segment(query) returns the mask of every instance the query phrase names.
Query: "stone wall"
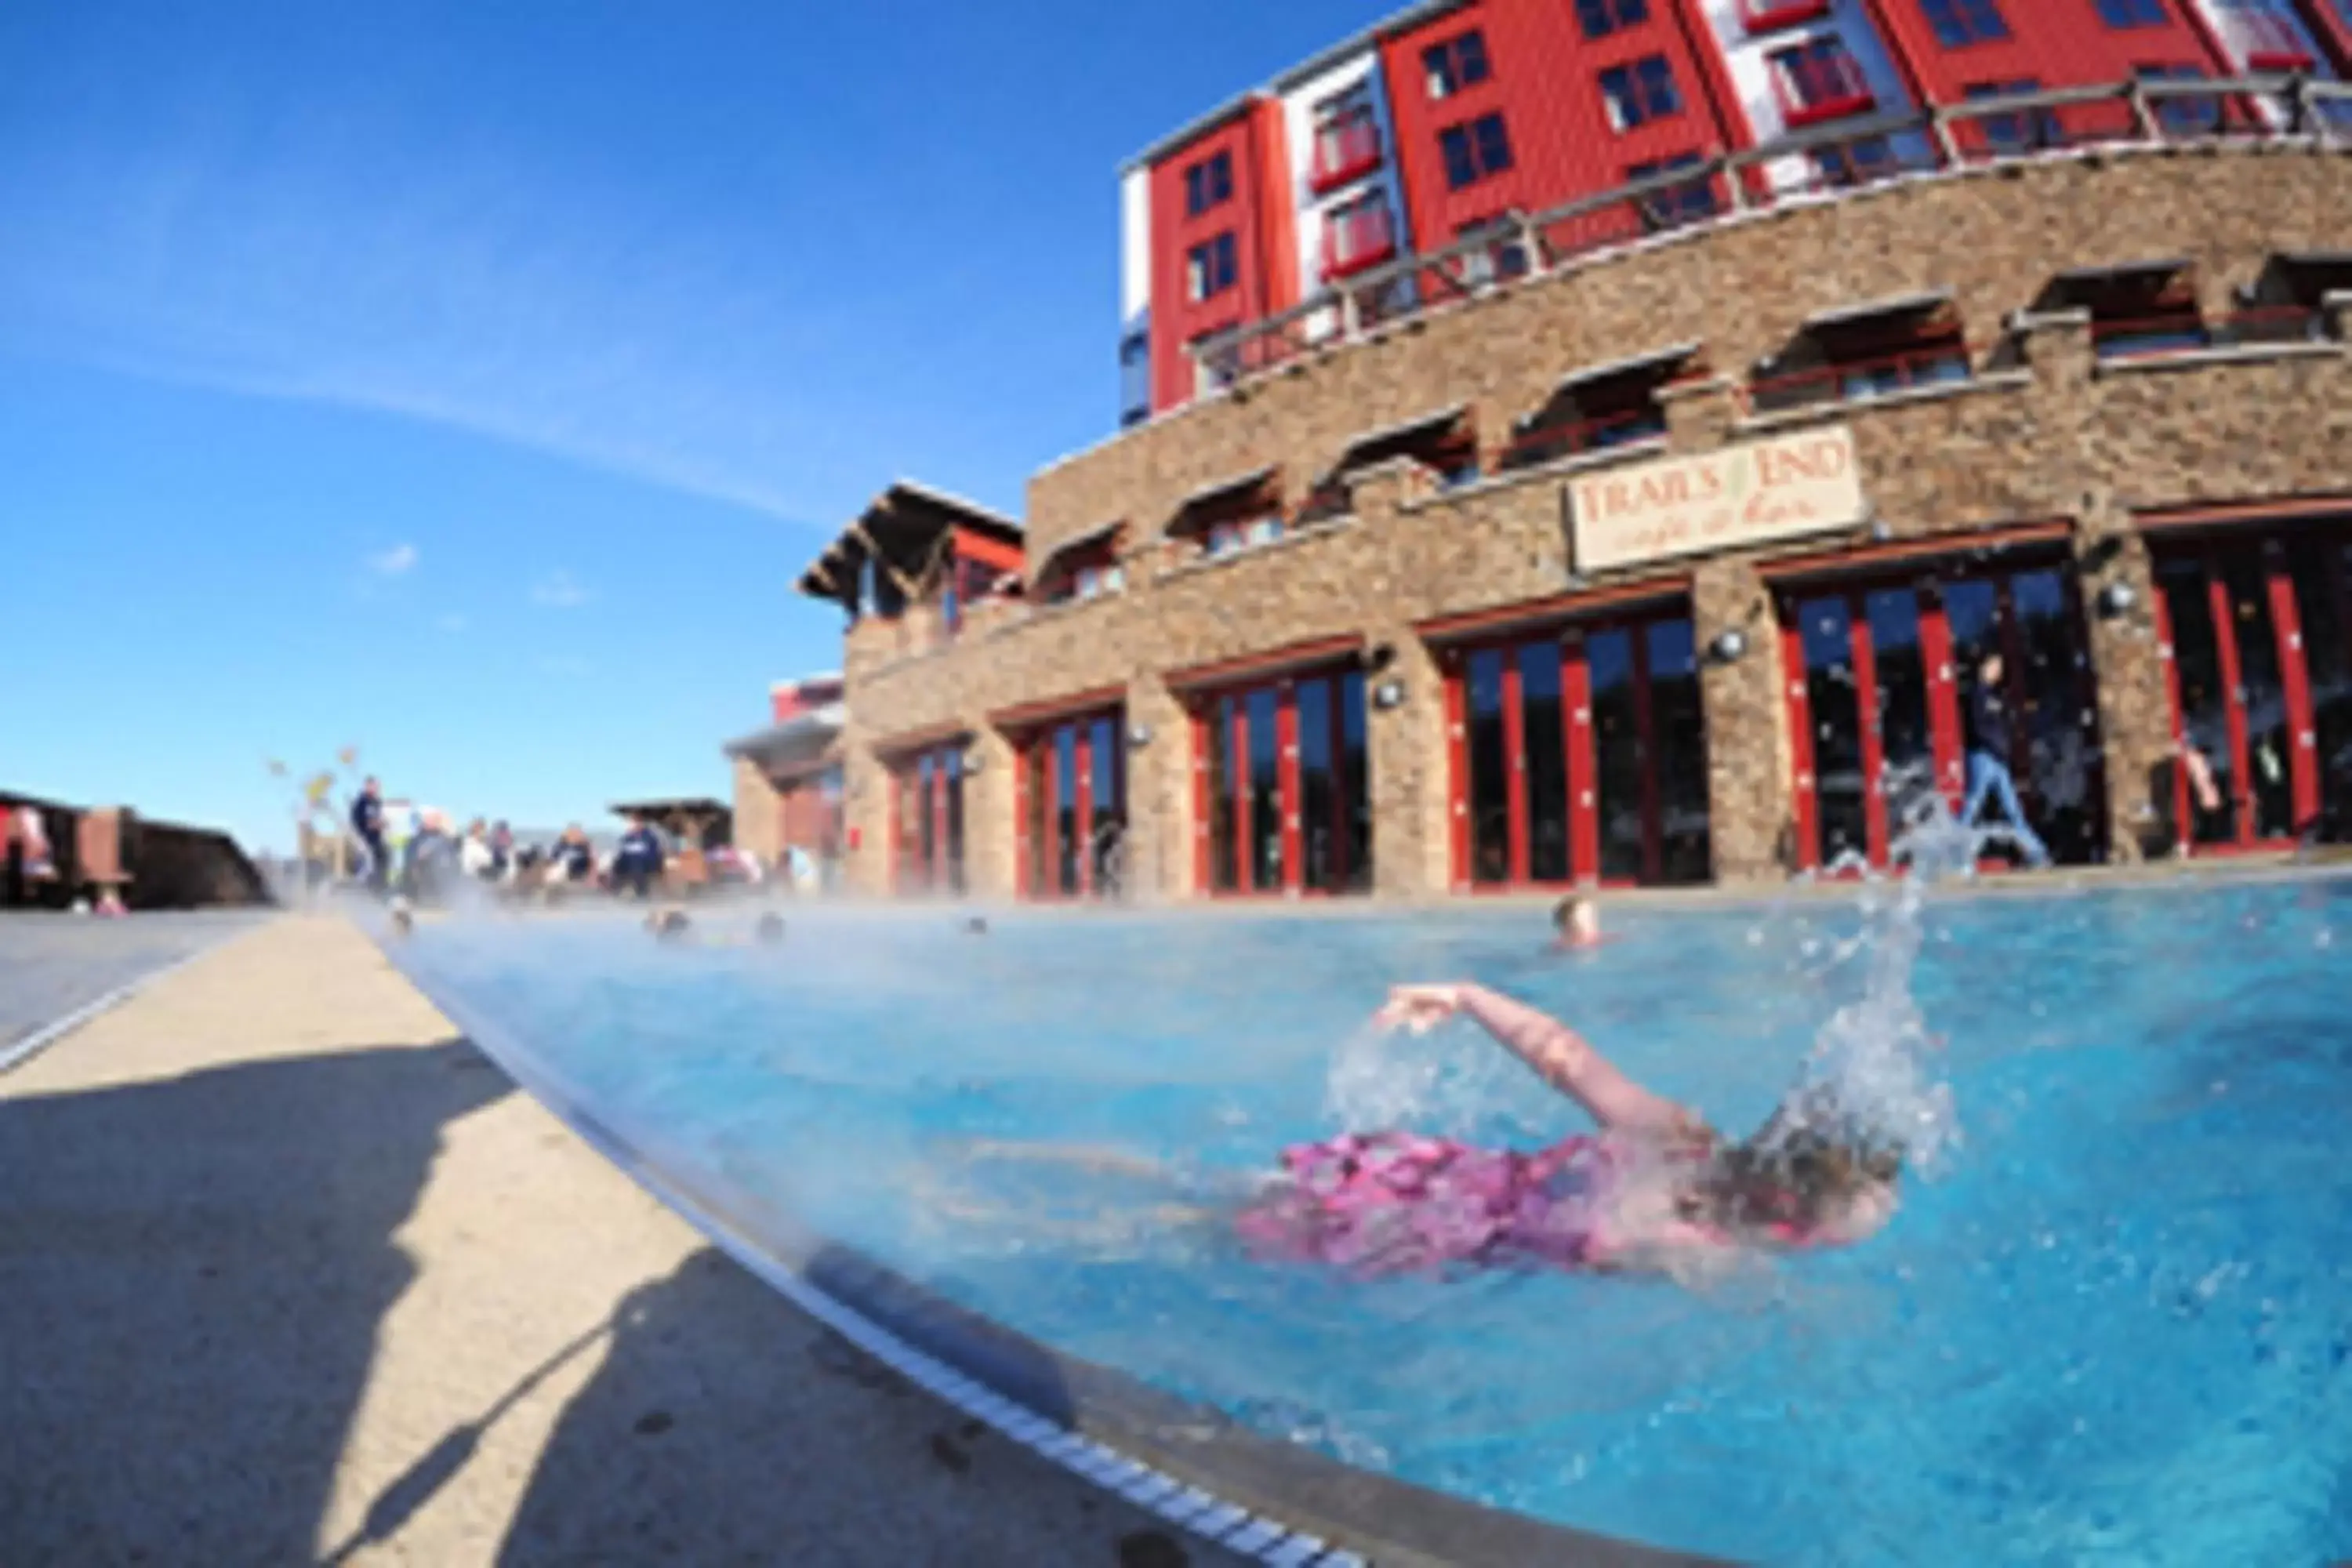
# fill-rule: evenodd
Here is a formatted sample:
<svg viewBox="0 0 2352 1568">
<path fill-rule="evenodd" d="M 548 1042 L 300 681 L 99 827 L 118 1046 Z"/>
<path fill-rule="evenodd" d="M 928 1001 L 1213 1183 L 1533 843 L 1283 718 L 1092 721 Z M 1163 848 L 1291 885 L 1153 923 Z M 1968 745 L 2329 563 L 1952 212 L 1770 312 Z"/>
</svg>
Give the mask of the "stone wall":
<svg viewBox="0 0 2352 1568">
<path fill-rule="evenodd" d="M 2079 313 L 2021 314 L 2063 268 L 2192 254 L 2216 302 L 2284 251 L 2352 249 L 2352 159 L 2289 148 L 2107 153 L 1916 182 L 1758 216 L 1543 279 L 1430 316 L 1181 411 L 1045 471 L 1032 485 L 1032 552 L 1118 517 L 1148 542 L 1186 492 L 1269 461 L 1283 465 L 1293 500 L 1362 431 L 1466 399 L 1489 442 L 1576 367 L 1696 339 L 1714 369 L 1670 389 L 1670 447 L 1680 452 L 1832 421 L 1853 429 L 1874 521 L 1843 535 L 1575 581 L 1569 574 L 1565 489 L 1573 475 L 1655 453 L 1596 454 L 1441 493 L 1428 471 L 1402 458 L 1358 478 L 1351 514 L 1213 563 L 1150 542 L 1130 555 L 1126 592 L 1065 607 L 982 606 L 951 644 L 918 626 L 866 622 L 848 636 L 847 789 L 853 887 L 886 888 L 887 759 L 894 742 L 964 731 L 979 747 L 967 812 L 972 889 L 986 897 L 1013 890 L 1012 748 L 992 713 L 1116 686 L 1153 738 L 1130 759 L 1130 877 L 1147 895 L 1192 891 L 1193 766 L 1189 724 L 1165 675 L 1309 640 L 1353 635 L 1383 652 L 1404 700 L 1370 717 L 1378 889 L 1402 896 L 1444 889 L 1450 873 L 1448 761 L 1441 668 L 1415 626 L 1438 617 L 1653 578 L 1689 593 L 1700 646 L 1736 627 L 1748 647 L 1703 675 L 1717 872 L 1738 880 L 1784 869 L 1792 800 L 1771 573 L 1778 559 L 1862 547 L 2052 521 L 2066 523 L 2087 604 L 2110 581 L 2134 587 L 2131 610 L 2089 618 L 2116 852 L 2135 853 L 2170 740 L 2146 552 L 2132 519 L 2150 508 L 2247 497 L 2352 495 L 2352 373 L 2340 338 L 2121 364 L 2097 363 Z M 1976 380 L 1855 405 L 1748 417 L 1742 388 L 1749 366 L 1819 310 L 1933 287 L 1952 289 L 1979 363 Z"/>
</svg>

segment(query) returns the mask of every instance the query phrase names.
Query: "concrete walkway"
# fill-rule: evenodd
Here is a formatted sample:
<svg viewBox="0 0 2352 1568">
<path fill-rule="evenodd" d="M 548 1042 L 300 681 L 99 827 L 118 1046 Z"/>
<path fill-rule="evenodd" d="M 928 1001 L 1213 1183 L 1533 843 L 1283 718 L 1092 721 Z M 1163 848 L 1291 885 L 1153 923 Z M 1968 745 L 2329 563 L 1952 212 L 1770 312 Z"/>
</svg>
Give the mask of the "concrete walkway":
<svg viewBox="0 0 2352 1568">
<path fill-rule="evenodd" d="M 0 1080 L 0 1563 L 467 1563 L 1118 1564 L 1125 1568 L 1232 1562 L 1076 1481 L 910 1387 L 741 1272 L 509 1085 L 344 922 L 289 916 L 238 936 Z"/>
</svg>

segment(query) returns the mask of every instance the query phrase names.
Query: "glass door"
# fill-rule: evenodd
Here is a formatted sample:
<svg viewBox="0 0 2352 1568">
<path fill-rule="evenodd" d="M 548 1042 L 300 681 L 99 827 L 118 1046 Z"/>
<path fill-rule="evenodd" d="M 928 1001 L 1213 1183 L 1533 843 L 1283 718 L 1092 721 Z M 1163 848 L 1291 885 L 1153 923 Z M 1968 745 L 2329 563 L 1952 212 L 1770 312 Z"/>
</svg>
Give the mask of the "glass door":
<svg viewBox="0 0 2352 1568">
<path fill-rule="evenodd" d="M 1371 882 L 1370 813 L 1367 791 L 1365 687 L 1360 671 L 1345 670 L 1286 679 L 1221 693 L 1196 705 L 1193 719 L 1200 782 L 1198 884 L 1212 894 L 1339 893 L 1368 889 Z"/>
</svg>

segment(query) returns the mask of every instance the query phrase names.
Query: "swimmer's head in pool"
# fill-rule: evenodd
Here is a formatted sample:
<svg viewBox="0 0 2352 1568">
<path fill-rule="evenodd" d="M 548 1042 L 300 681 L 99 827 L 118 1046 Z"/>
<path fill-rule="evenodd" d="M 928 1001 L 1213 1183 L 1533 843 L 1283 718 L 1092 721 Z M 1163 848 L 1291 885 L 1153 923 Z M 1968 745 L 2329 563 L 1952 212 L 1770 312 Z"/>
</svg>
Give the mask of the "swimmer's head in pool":
<svg viewBox="0 0 2352 1568">
<path fill-rule="evenodd" d="M 646 924 L 657 939 L 667 941 L 679 939 L 685 936 L 690 928 L 690 920 L 683 910 L 673 909 L 664 909 L 646 917 Z"/>
<path fill-rule="evenodd" d="M 1552 920 L 1557 937 L 1561 942 L 1571 945 L 1590 944 L 1599 939 L 1601 928 L 1598 906 L 1591 898 L 1580 894 L 1572 894 L 1561 899 L 1554 907 Z"/>
<path fill-rule="evenodd" d="M 1685 1202 L 1690 1216 L 1737 1233 L 1801 1237 L 1841 1227 L 1862 1206 L 1892 1196 L 1904 1167 L 1901 1149 L 1863 1133 L 1835 1113 L 1834 1107 L 1816 1098 L 1804 1098 L 1785 1105 L 1746 1142 L 1714 1147 Z"/>
</svg>

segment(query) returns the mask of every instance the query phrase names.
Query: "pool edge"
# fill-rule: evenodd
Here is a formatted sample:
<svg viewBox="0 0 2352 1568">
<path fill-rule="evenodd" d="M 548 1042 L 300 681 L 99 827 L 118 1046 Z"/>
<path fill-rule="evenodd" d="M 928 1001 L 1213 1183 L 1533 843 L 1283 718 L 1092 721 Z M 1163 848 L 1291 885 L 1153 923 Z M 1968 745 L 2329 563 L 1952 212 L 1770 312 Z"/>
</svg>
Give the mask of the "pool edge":
<svg viewBox="0 0 2352 1568">
<path fill-rule="evenodd" d="M 664 1168 L 638 1143 L 587 1108 L 506 1030 L 410 969 L 394 945 L 374 938 L 392 966 L 543 1109 L 728 1256 L 814 1318 L 913 1383 L 1062 1468 L 1224 1549 L 1285 1568 L 1342 1568 L 1373 1563 L 1387 1568 L 1696 1568 L 1721 1561 L 1570 1529 L 1352 1466 L 1250 1431 L 1219 1410 L 1177 1399 L 1121 1371 L 1067 1354 L 948 1300 L 869 1256 L 811 1231 L 788 1214 L 761 1214 L 759 1226 Z"/>
</svg>

